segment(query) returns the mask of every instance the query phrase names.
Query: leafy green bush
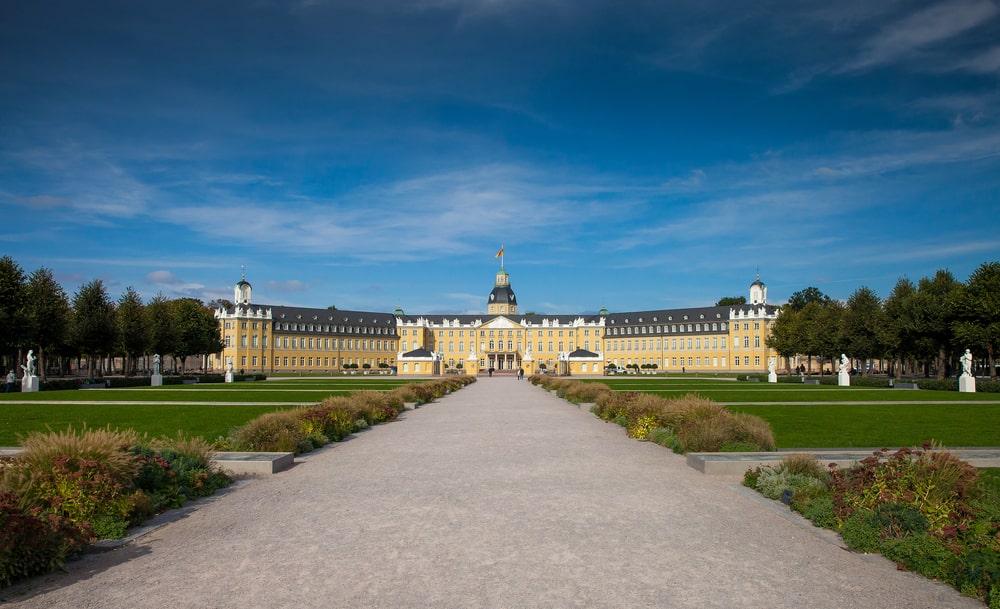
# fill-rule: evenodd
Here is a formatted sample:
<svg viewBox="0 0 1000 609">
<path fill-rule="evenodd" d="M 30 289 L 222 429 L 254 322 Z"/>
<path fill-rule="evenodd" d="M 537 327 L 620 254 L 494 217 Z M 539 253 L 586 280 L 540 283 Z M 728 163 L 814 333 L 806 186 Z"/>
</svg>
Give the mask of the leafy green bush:
<svg viewBox="0 0 1000 609">
<path fill-rule="evenodd" d="M 948 537 L 955 537 L 959 527 L 966 528 L 972 520 L 973 514 L 969 503 L 978 489 L 977 484 L 978 470 L 946 451 L 930 450 L 928 445 L 924 450 L 903 448 L 890 455 L 888 449 L 881 449 L 852 468 L 833 472 L 830 485 L 833 490 L 839 518 L 846 519 L 857 509 L 876 510 L 880 505 L 896 503 L 915 508 L 929 521 L 929 531 Z"/>
<path fill-rule="evenodd" d="M 18 496 L 9 492 L 0 492 L 0 588 L 6 587 L 21 579 L 51 571 L 62 566 L 65 560 L 81 551 L 93 536 L 88 523 L 74 523 L 57 512 L 46 511 L 39 507 L 24 509 Z"/>
<path fill-rule="evenodd" d="M 647 440 L 665 447 L 677 453 L 681 452 L 682 444 L 679 437 L 674 433 L 672 429 L 664 427 L 661 427 L 650 430 L 647 436 Z"/>
</svg>

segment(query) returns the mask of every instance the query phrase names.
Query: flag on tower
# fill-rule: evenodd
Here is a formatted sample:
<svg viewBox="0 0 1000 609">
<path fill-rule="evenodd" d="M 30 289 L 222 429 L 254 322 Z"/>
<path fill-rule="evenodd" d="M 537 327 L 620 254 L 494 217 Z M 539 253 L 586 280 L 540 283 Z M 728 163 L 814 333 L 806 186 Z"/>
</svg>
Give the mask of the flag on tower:
<svg viewBox="0 0 1000 609">
<path fill-rule="evenodd" d="M 495 258 L 501 258 L 504 254 L 504 246 L 502 245 L 500 249 L 496 255 Z"/>
</svg>

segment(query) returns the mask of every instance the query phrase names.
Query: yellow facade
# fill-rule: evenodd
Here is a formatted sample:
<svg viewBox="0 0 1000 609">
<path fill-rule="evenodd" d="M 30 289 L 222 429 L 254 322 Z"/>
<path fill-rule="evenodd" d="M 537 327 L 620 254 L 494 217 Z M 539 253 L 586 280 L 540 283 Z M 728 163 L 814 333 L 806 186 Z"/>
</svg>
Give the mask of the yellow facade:
<svg viewBox="0 0 1000 609">
<path fill-rule="evenodd" d="M 393 370 L 402 375 L 477 374 L 493 369 L 500 374 L 512 374 L 521 367 L 527 375 L 542 371 L 575 375 L 600 375 L 609 364 L 638 373 L 762 373 L 777 354 L 765 345 L 779 310 L 766 303 L 766 289 L 759 279 L 751 284 L 749 305 L 612 313 L 602 309 L 597 315 L 519 315 L 507 272 L 501 267 L 487 302 L 487 315 L 408 316 L 399 308 L 393 314 L 284 307 L 254 307 L 250 302 L 250 285 L 244 280 L 236 285 L 234 308 L 216 312 L 226 349 L 214 358 L 214 366 L 222 371 L 231 360 L 234 371 L 280 373 L 387 373 Z"/>
<path fill-rule="evenodd" d="M 232 309 L 220 309 L 215 312 L 225 347 L 223 352 L 212 357 L 212 367 L 224 371 L 231 361 L 234 372 L 262 372 L 269 375 L 279 375 L 283 373 L 338 373 L 343 372 L 363 374 L 389 373 L 395 364 L 398 347 L 395 318 L 393 314 L 285 307 L 262 307 L 252 305 L 250 284 L 243 279 L 235 288 L 235 303 Z"/>
</svg>

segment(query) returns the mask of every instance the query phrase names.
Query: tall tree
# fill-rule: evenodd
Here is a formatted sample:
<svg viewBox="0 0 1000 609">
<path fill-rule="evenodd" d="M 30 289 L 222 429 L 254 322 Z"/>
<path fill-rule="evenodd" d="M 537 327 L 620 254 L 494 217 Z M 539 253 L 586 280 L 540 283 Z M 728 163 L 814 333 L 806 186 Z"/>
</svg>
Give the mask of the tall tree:
<svg viewBox="0 0 1000 609">
<path fill-rule="evenodd" d="M 128 286 L 118 300 L 116 319 L 117 350 L 123 354 L 123 368 L 126 376 L 135 371 L 135 358 L 145 353 L 150 344 L 150 333 L 145 312 L 145 308 L 141 298 L 132 285 Z"/>
<path fill-rule="evenodd" d="M 961 285 L 948 270 L 938 270 L 933 278 L 922 278 L 918 283 L 918 288 L 915 304 L 914 315 L 917 322 L 917 330 L 920 335 L 919 344 L 923 346 L 923 357 L 935 360 L 936 377 L 940 379 L 945 376 L 948 357 L 953 341 L 952 323 L 953 319 L 953 297 Z M 925 374 L 929 374 L 929 367 L 925 365 Z"/>
<path fill-rule="evenodd" d="M 807 354 L 803 344 L 801 328 L 802 315 L 800 311 L 792 309 L 783 309 L 773 324 L 771 331 L 766 340 L 767 346 L 786 358 L 791 358 L 798 354 Z"/>
<path fill-rule="evenodd" d="M 997 379 L 996 362 L 996 353 L 1000 343 L 1000 262 L 990 262 L 983 264 L 974 271 L 967 284 L 960 288 L 955 295 L 953 306 L 954 315 L 953 330 L 960 349 L 963 344 L 974 352 L 978 350 L 986 353 L 991 381 Z"/>
<path fill-rule="evenodd" d="M 733 306 L 742 305 L 746 304 L 746 296 L 730 296 L 728 297 L 724 297 L 715 303 L 715 306 Z"/>
<path fill-rule="evenodd" d="M 56 355 L 63 351 L 69 331 L 71 315 L 68 298 L 61 285 L 56 282 L 51 270 L 41 267 L 30 275 L 25 291 L 26 299 L 24 308 L 29 344 L 38 347 L 38 367 L 42 380 L 46 380 L 47 360 L 50 355 Z"/>
<path fill-rule="evenodd" d="M 905 372 L 905 362 L 916 354 L 918 338 L 917 321 L 914 316 L 913 312 L 917 290 L 912 281 L 905 277 L 899 279 L 895 285 L 889 297 L 883 302 L 883 308 L 885 319 L 883 341 L 886 346 L 887 353 L 895 358 L 894 373 L 897 377 Z"/>
<path fill-rule="evenodd" d="M 5 357 L 7 366 L 14 367 L 19 358 L 18 349 L 23 347 L 26 332 L 24 314 L 24 309 L 26 282 L 24 271 L 10 256 L 2 256 L 0 260 L 0 356 Z"/>
<path fill-rule="evenodd" d="M 191 355 L 217 353 L 223 350 L 223 344 L 220 338 L 219 325 L 212 311 L 203 305 L 199 300 L 188 298 L 182 298 L 172 302 L 172 320 L 177 332 L 177 339 L 173 354 L 181 360 L 182 374 L 186 365 L 186 358 Z"/>
<path fill-rule="evenodd" d="M 803 309 L 808 303 L 816 303 L 822 305 L 828 304 L 832 299 L 815 287 L 808 287 L 803 290 L 798 291 L 792 294 L 784 308 L 799 311 Z"/>
<path fill-rule="evenodd" d="M 821 356 L 821 364 L 824 359 L 834 360 L 846 349 L 840 330 L 845 307 L 838 301 L 830 299 L 823 301 L 814 301 L 807 304 L 803 310 L 809 319 L 807 331 L 807 341 L 811 353 Z"/>
<path fill-rule="evenodd" d="M 857 358 L 868 362 L 873 359 L 884 355 L 886 350 L 883 340 L 885 323 L 881 301 L 874 291 L 866 286 L 861 286 L 849 297 L 841 319 L 840 327 L 845 351 L 853 358 Z M 862 368 L 865 375 L 869 375 L 869 365 Z"/>
<path fill-rule="evenodd" d="M 78 351 L 89 358 L 88 377 L 93 379 L 94 375 L 95 361 L 113 352 L 116 340 L 115 335 L 114 303 L 110 300 L 102 281 L 98 279 L 83 285 L 73 298 L 73 341 Z"/>
<path fill-rule="evenodd" d="M 165 355 L 174 353 L 177 340 L 177 330 L 173 323 L 172 316 L 172 303 L 161 292 L 148 302 L 145 308 L 146 323 L 150 336 L 150 348 L 153 354 Z"/>
</svg>

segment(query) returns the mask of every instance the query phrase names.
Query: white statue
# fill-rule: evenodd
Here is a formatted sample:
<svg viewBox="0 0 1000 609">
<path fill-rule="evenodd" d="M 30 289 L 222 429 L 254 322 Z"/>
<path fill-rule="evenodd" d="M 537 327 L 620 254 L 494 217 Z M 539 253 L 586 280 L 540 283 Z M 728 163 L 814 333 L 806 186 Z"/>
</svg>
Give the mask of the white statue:
<svg viewBox="0 0 1000 609">
<path fill-rule="evenodd" d="M 33 350 L 29 350 L 26 357 L 26 364 L 21 366 L 24 372 L 24 377 L 32 377 L 36 376 L 36 362 L 37 358 L 33 355 Z"/>
<path fill-rule="evenodd" d="M 770 358 L 769 359 L 768 367 L 768 371 L 771 375 L 776 373 L 776 358 L 772 357 Z"/>
<path fill-rule="evenodd" d="M 846 355 L 842 354 L 840 358 L 839 372 L 844 373 L 848 373 L 850 369 L 850 362 Z"/>
<path fill-rule="evenodd" d="M 972 377 L 972 357 L 970 349 L 966 349 L 964 353 L 960 359 L 962 370 L 961 376 L 966 377 Z"/>
<path fill-rule="evenodd" d="M 161 375 L 161 359 L 159 354 L 154 354 L 153 361 L 153 366 L 152 375 Z"/>
</svg>

